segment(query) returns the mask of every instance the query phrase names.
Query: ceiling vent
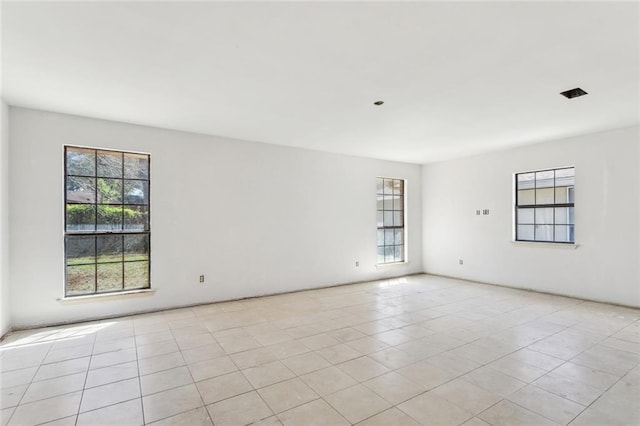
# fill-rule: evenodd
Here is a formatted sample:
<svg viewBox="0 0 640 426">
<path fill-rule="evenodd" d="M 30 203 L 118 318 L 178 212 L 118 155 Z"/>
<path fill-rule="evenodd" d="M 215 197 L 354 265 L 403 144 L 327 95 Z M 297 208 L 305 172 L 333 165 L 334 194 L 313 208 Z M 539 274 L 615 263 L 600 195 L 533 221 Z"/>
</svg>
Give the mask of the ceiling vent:
<svg viewBox="0 0 640 426">
<path fill-rule="evenodd" d="M 587 92 L 580 88 L 575 88 L 570 90 L 569 90 L 559 93 L 563 96 L 569 99 L 582 96 L 588 94 Z"/>
</svg>

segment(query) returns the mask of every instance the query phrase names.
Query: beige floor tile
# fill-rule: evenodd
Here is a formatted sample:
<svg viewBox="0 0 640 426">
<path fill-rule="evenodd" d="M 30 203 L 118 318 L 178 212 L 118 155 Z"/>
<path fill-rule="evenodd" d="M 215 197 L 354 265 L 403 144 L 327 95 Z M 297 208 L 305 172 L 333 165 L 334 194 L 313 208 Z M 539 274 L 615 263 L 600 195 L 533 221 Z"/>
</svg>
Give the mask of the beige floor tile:
<svg viewBox="0 0 640 426">
<path fill-rule="evenodd" d="M 359 423 L 358 426 L 418 426 L 421 424 L 416 421 L 401 411 L 396 408 L 391 408 L 383 412 L 375 415 Z"/>
<path fill-rule="evenodd" d="M 204 406 L 196 409 L 160 420 L 151 424 L 155 426 L 181 426 L 185 425 L 194 426 L 213 426 L 213 425 L 208 412 Z"/>
<path fill-rule="evenodd" d="M 363 382 L 373 378 L 374 377 L 384 374 L 390 371 L 388 368 L 381 364 L 366 356 L 365 356 L 336 365 L 338 368 L 359 382 Z"/>
<path fill-rule="evenodd" d="M 399 369 L 398 368 L 397 372 L 412 381 L 421 386 L 426 390 L 434 388 L 454 378 L 455 375 L 439 368 L 422 361 L 421 361 Z"/>
<path fill-rule="evenodd" d="M 556 368 L 566 361 L 548 355 L 525 348 L 508 355 L 508 358 L 515 359 L 529 365 L 548 371 L 550 371 Z"/>
<path fill-rule="evenodd" d="M 187 350 L 196 348 L 211 344 L 217 343 L 214 337 L 209 333 L 204 333 L 200 334 L 196 334 L 190 335 L 180 338 L 176 337 L 176 341 L 181 351 L 182 350 Z"/>
<path fill-rule="evenodd" d="M 596 345 L 572 359 L 571 362 L 596 369 L 619 377 L 625 374 L 637 365 L 640 361 L 640 354 L 625 351 L 601 345 Z"/>
<path fill-rule="evenodd" d="M 93 348 L 92 354 L 96 355 L 102 353 L 110 352 L 135 347 L 135 340 L 133 336 L 123 338 L 96 342 Z"/>
<path fill-rule="evenodd" d="M 90 366 L 90 370 L 133 361 L 137 360 L 136 349 L 132 348 L 111 352 L 95 355 L 91 357 Z"/>
<path fill-rule="evenodd" d="M 203 403 L 197 388 L 192 384 L 143 397 L 143 408 L 145 421 L 149 423 L 155 421 L 169 417 L 201 407 Z"/>
<path fill-rule="evenodd" d="M 425 388 L 413 382 L 396 372 L 390 372 L 372 379 L 363 383 L 367 387 L 394 405 L 396 405 L 414 397 L 419 394 L 425 392 Z"/>
<path fill-rule="evenodd" d="M 23 385 L 16 386 L 9 388 L 4 388 L 0 390 L 0 409 L 4 409 L 10 407 L 17 406 L 25 393 L 29 386 L 27 383 Z"/>
<path fill-rule="evenodd" d="M 338 340 L 324 333 L 311 336 L 304 338 L 298 340 L 310 349 L 312 350 L 316 350 L 327 347 L 336 345 L 340 343 Z"/>
<path fill-rule="evenodd" d="M 317 393 L 321 396 L 324 396 L 354 385 L 358 383 L 354 379 L 336 367 L 332 366 L 306 374 L 300 377 L 303 381 L 313 389 Z"/>
<path fill-rule="evenodd" d="M 81 390 L 83 389 L 85 381 L 86 373 L 84 372 L 31 383 L 22 398 L 21 403 L 27 403 L 68 393 Z"/>
<path fill-rule="evenodd" d="M 465 422 L 460 426 L 491 426 L 490 424 L 484 421 L 477 417 L 473 417 Z"/>
<path fill-rule="evenodd" d="M 350 423 L 343 417 L 324 400 L 319 399 L 308 403 L 279 414 L 278 417 L 285 426 L 298 426 L 302 425 L 309 426 L 346 426 Z"/>
<path fill-rule="evenodd" d="M 62 361 L 90 356 L 92 352 L 93 346 L 92 344 L 85 344 L 80 346 L 68 347 L 57 349 L 52 349 L 46 356 L 43 361 L 43 364 L 57 363 Z"/>
<path fill-rule="evenodd" d="M 74 374 L 87 371 L 89 366 L 90 357 L 86 357 L 78 358 L 61 362 L 43 365 L 38 369 L 37 374 L 33 377 L 33 381 L 45 380 L 67 375 Z"/>
<path fill-rule="evenodd" d="M 259 348 L 237 353 L 231 355 L 230 357 L 239 369 L 244 369 L 276 361 L 279 360 L 270 348 L 262 347 Z"/>
<path fill-rule="evenodd" d="M 512 394 L 507 399 L 542 416 L 552 420 L 559 424 L 567 424 L 586 408 L 586 407 L 564 398 L 558 396 L 535 386 L 529 385 Z"/>
<path fill-rule="evenodd" d="M 188 368 L 185 366 L 172 369 L 146 375 L 140 377 L 140 383 L 142 391 L 142 395 L 147 395 L 178 387 L 193 383 L 193 380 Z"/>
<path fill-rule="evenodd" d="M 282 422 L 276 417 L 278 416 L 273 416 L 262 420 L 252 423 L 253 426 L 282 426 Z"/>
<path fill-rule="evenodd" d="M 432 365 L 449 373 L 454 376 L 459 376 L 467 373 L 480 367 L 480 364 L 463 357 L 454 354 L 450 352 L 444 352 L 425 359 L 424 362 Z"/>
<path fill-rule="evenodd" d="M 526 385 L 525 383 L 488 367 L 482 367 L 461 377 L 471 383 L 495 394 L 505 397 L 515 392 Z"/>
<path fill-rule="evenodd" d="M 137 355 L 138 359 L 143 359 L 160 355 L 176 352 L 180 350 L 175 340 L 163 341 L 165 342 L 152 343 L 145 345 L 137 347 Z"/>
<path fill-rule="evenodd" d="M 217 338 L 218 343 L 224 350 L 227 354 L 231 354 L 258 348 L 263 347 L 260 343 L 254 339 L 250 337 L 229 337 L 227 338 Z"/>
<path fill-rule="evenodd" d="M 10 408 L 2 409 L 0 411 L 0 425 L 2 426 L 6 426 L 9 421 L 10 418 L 15 410 L 15 407 L 8 407 Z"/>
<path fill-rule="evenodd" d="M 85 385 L 85 388 L 90 388 L 107 384 L 137 377 L 138 375 L 138 366 L 136 361 L 124 363 L 88 371 L 87 378 Z"/>
<path fill-rule="evenodd" d="M 197 387 L 201 394 L 205 404 L 210 404 L 225 399 L 253 390 L 252 386 L 240 372 L 236 372 L 220 376 L 202 381 L 196 383 Z"/>
<path fill-rule="evenodd" d="M 571 380 L 580 382 L 599 389 L 607 389 L 617 381 L 619 377 L 591 368 L 568 362 L 553 370 L 553 373 L 571 379 Z"/>
<path fill-rule="evenodd" d="M 37 367 L 31 367 L 23 369 L 16 370 L 0 373 L 0 389 L 13 387 L 21 385 L 29 384 L 34 377 L 39 368 Z M 0 366 L 2 363 L 1 358 L 0 360 Z"/>
<path fill-rule="evenodd" d="M 398 408 L 422 424 L 435 425 L 458 425 L 473 417 L 473 414 L 458 407 L 452 404 L 446 400 L 435 395 L 431 391 L 417 396 L 399 405 Z"/>
<path fill-rule="evenodd" d="M 56 420 L 49 422 L 43 423 L 42 426 L 76 426 L 77 417 L 79 416 L 75 415 L 72 415 L 67 417 Z"/>
<path fill-rule="evenodd" d="M 297 375 L 301 375 L 328 367 L 331 365 L 328 361 L 321 356 L 313 352 L 303 354 L 284 359 L 282 361 L 287 367 Z"/>
<path fill-rule="evenodd" d="M 326 334 L 331 336 L 337 340 L 342 343 L 346 343 L 355 340 L 359 339 L 366 336 L 365 334 L 351 327 L 346 327 L 348 328 L 344 328 L 332 331 Z"/>
<path fill-rule="evenodd" d="M 139 378 L 135 378 L 100 386 L 85 390 L 82 397 L 82 401 L 80 409 L 80 413 L 99 408 L 140 397 L 140 389 Z"/>
<path fill-rule="evenodd" d="M 213 343 L 215 344 L 210 344 L 196 348 L 187 350 L 181 352 L 184 359 L 187 364 L 190 364 L 215 358 L 226 355 L 221 346 L 217 343 Z"/>
<path fill-rule="evenodd" d="M 272 385 L 258 390 L 258 392 L 271 409 L 276 414 L 306 403 L 318 398 L 318 395 L 301 380 L 297 378 L 289 380 Z"/>
<path fill-rule="evenodd" d="M 390 347 L 388 344 L 369 336 L 358 339 L 352 340 L 346 344 L 358 352 L 364 355 L 367 355 Z"/>
<path fill-rule="evenodd" d="M 141 400 L 140 398 L 80 414 L 77 419 L 77 426 L 100 426 L 107 425 L 130 426 L 136 426 L 143 425 L 143 420 Z"/>
<path fill-rule="evenodd" d="M 185 365 L 185 362 L 181 352 L 174 352 L 171 353 L 143 359 L 138 361 L 139 370 L 141 375 L 149 374 Z"/>
<path fill-rule="evenodd" d="M 8 424 L 19 426 L 39 424 L 74 415 L 78 412 L 82 392 L 75 392 L 73 393 L 21 405 L 16 409 Z"/>
<path fill-rule="evenodd" d="M 585 406 L 589 405 L 594 401 L 602 394 L 604 390 L 590 386 L 581 382 L 572 380 L 568 378 L 558 375 L 552 372 L 536 380 L 533 384 L 538 387 L 553 393 L 559 396 L 573 401 Z"/>
<path fill-rule="evenodd" d="M 346 344 L 341 343 L 341 344 L 323 348 L 319 350 L 315 351 L 315 353 L 321 356 L 332 364 L 337 364 L 342 363 L 349 360 L 357 358 L 362 356 L 362 354 L 356 350 Z"/>
<path fill-rule="evenodd" d="M 323 398 L 344 417 L 353 424 L 361 421 L 391 407 L 391 404 L 363 385 L 357 385 L 339 391 Z"/>
<path fill-rule="evenodd" d="M 271 345 L 267 347 L 276 355 L 276 357 L 280 360 L 286 359 L 291 357 L 310 352 L 311 351 L 309 348 L 299 341 L 289 341 L 279 344 Z"/>
<path fill-rule="evenodd" d="M 239 425 L 244 425 L 258 421 L 272 416 L 273 414 L 257 393 L 255 391 L 244 394 L 206 406 L 215 425 L 228 425 L 232 426 Z"/>
<path fill-rule="evenodd" d="M 507 400 L 503 400 L 478 415 L 479 418 L 494 426 L 512 426 L 516 425 L 527 426 L 558 426 L 554 422 Z"/>
<path fill-rule="evenodd" d="M 432 394 L 442 398 L 467 411 L 475 415 L 481 412 L 500 401 L 502 397 L 481 388 L 463 379 L 457 379 L 440 386 L 431 391 Z"/>
<path fill-rule="evenodd" d="M 419 356 L 411 355 L 399 349 L 391 347 L 368 355 L 369 357 L 393 370 L 401 368 L 414 363 L 420 360 Z"/>
<path fill-rule="evenodd" d="M 279 361 L 274 362 L 242 370 L 242 372 L 252 385 L 257 389 L 295 377 L 295 374 Z"/>
<path fill-rule="evenodd" d="M 197 363 L 191 364 L 188 367 L 195 382 L 218 376 L 236 371 L 237 368 L 233 361 L 227 356 L 222 356 L 214 359 L 202 361 Z"/>
<path fill-rule="evenodd" d="M 501 372 L 526 383 L 530 383 L 545 374 L 548 371 L 530 365 L 512 358 L 505 357 L 488 364 L 489 367 Z"/>
</svg>

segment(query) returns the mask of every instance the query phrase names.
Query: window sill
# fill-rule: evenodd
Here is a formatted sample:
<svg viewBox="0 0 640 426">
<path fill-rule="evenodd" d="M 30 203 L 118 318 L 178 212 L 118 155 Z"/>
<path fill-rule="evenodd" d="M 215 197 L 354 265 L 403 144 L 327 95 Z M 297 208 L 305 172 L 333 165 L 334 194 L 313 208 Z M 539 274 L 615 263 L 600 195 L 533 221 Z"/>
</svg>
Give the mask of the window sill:
<svg viewBox="0 0 640 426">
<path fill-rule="evenodd" d="M 377 269 L 382 268 L 396 267 L 400 266 L 404 266 L 409 264 L 409 261 L 405 261 L 401 262 L 385 263 L 380 264 L 376 264 L 375 266 Z"/>
<path fill-rule="evenodd" d="M 546 248 L 560 249 L 571 250 L 576 250 L 579 246 L 578 244 L 564 243 L 542 242 L 517 241 L 516 241 L 511 241 L 512 245 L 517 246 L 531 247 Z"/>
<path fill-rule="evenodd" d="M 139 290 L 134 290 L 116 293 L 95 294 L 91 295 L 66 297 L 57 299 L 60 302 L 65 304 L 70 303 L 81 303 L 111 300 L 134 297 L 152 296 L 157 291 L 154 289 L 143 289 Z"/>
</svg>

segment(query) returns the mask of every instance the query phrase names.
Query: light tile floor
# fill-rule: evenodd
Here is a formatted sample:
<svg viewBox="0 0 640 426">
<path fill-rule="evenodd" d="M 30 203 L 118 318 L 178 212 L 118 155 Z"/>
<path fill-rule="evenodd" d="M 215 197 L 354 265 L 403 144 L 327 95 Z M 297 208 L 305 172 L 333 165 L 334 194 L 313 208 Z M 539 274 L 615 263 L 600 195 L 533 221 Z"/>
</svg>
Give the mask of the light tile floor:
<svg viewBox="0 0 640 426">
<path fill-rule="evenodd" d="M 353 285 L 193 307 L 65 326 L 13 332 L 0 345 L 0 401 L 1 425 L 55 424 L 60 425 L 241 425 L 255 422 L 266 425 L 418 425 L 640 425 L 640 310 L 423 275 Z"/>
</svg>

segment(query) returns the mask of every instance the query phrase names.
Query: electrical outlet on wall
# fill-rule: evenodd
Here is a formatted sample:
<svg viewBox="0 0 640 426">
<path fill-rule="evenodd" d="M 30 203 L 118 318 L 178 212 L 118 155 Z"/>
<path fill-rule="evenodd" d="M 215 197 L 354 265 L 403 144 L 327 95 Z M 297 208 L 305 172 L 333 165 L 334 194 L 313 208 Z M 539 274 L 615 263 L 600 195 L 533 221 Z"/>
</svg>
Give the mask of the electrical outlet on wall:
<svg viewBox="0 0 640 426">
<path fill-rule="evenodd" d="M 463 259 L 459 259 L 459 265 L 463 265 L 464 264 L 464 260 Z"/>
<path fill-rule="evenodd" d="M 355 262 L 355 267 L 359 267 L 359 262 L 357 259 Z"/>
<path fill-rule="evenodd" d="M 205 277 L 204 275 L 200 275 L 199 280 L 200 283 L 204 283 L 205 281 Z"/>
</svg>

